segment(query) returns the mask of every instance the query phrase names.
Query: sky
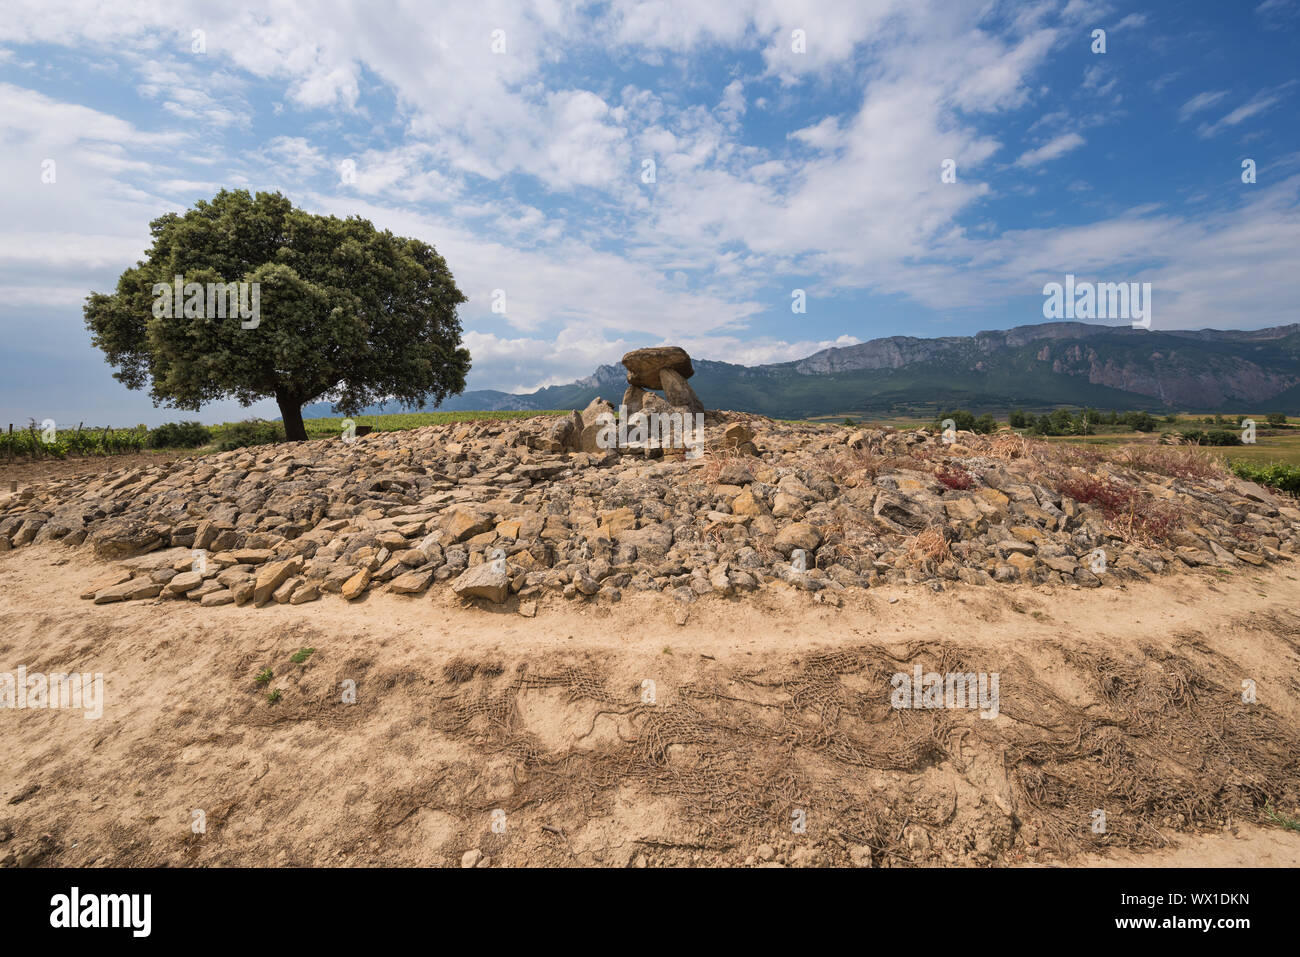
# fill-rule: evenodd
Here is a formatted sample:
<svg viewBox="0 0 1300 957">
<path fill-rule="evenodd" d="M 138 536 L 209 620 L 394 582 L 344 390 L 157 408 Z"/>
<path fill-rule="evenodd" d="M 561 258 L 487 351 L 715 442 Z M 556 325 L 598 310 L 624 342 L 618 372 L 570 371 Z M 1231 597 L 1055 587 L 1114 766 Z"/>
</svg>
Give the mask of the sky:
<svg viewBox="0 0 1300 957">
<path fill-rule="evenodd" d="M 1043 286 L 1071 274 L 1086 282 L 1151 282 L 1151 328 L 1257 328 L 1300 321 L 1300 81 L 1300 0 L 1209 2 L 871 0 L 533 0 L 337 3 L 74 2 L 7 0 L 0 36 L 0 425 L 47 419 L 116 425 L 277 415 L 274 403 L 213 402 L 197 414 L 160 407 L 120 385 L 83 325 L 82 304 L 146 254 L 149 221 L 227 188 L 280 191 L 309 212 L 356 216 L 437 247 L 469 300 L 459 311 L 473 364 L 467 387 L 522 392 L 574 380 L 642 345 L 681 344 L 695 357 L 758 365 L 878 337 L 965 335 L 1043 321 Z"/>
</svg>

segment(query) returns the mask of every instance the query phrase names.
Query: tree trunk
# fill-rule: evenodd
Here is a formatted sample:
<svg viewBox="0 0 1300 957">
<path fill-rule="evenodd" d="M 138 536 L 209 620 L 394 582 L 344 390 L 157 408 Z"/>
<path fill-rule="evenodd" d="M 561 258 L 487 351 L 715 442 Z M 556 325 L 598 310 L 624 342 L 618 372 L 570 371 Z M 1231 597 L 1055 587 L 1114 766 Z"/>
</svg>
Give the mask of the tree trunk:
<svg viewBox="0 0 1300 957">
<path fill-rule="evenodd" d="M 292 441 L 305 441 L 307 438 L 301 412 L 301 403 L 295 398 L 280 390 L 276 391 L 276 399 L 281 415 L 287 440 Z"/>
</svg>

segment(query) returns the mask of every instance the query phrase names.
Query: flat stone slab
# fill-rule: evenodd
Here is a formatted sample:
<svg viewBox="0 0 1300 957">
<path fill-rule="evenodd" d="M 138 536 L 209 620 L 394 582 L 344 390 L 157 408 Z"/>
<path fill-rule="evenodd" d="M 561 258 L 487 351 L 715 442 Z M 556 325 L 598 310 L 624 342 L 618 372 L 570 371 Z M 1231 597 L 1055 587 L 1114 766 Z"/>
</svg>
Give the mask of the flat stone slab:
<svg viewBox="0 0 1300 957">
<path fill-rule="evenodd" d="M 673 370 L 685 380 L 693 376 L 694 370 L 689 356 L 683 348 L 673 346 L 644 348 L 624 354 L 621 362 L 628 369 L 627 381 L 632 385 L 648 389 L 663 389 L 660 372 L 665 369 Z"/>
</svg>

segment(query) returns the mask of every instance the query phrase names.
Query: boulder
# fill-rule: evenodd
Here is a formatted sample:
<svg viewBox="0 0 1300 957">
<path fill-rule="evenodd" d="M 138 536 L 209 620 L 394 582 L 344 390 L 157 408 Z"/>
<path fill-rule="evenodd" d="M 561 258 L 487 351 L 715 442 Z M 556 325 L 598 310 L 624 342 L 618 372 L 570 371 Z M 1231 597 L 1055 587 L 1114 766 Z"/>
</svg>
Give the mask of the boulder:
<svg viewBox="0 0 1300 957">
<path fill-rule="evenodd" d="M 354 600 L 364 593 L 371 581 L 371 571 L 367 568 L 362 568 L 350 577 L 342 586 L 340 590 L 342 597 L 348 600 Z"/>
<path fill-rule="evenodd" d="M 143 522 L 130 520 L 117 520 L 108 523 L 93 533 L 91 540 L 96 557 L 110 561 L 131 557 L 152 551 L 162 546 L 165 542 L 158 529 Z"/>
<path fill-rule="evenodd" d="M 815 550 L 822 543 L 822 537 L 819 531 L 812 525 L 804 522 L 795 522 L 780 529 L 774 541 L 774 547 L 785 556 L 789 556 L 794 549 L 802 549 L 808 552 Z"/>
<path fill-rule="evenodd" d="M 703 403 L 683 377 L 670 368 L 660 370 L 660 378 L 665 396 L 670 406 L 676 409 L 684 409 L 691 413 L 702 413 L 704 409 Z"/>
<path fill-rule="evenodd" d="M 301 556 L 294 556 L 285 560 L 260 566 L 256 578 L 252 597 L 255 604 L 261 604 L 269 600 L 277 589 L 288 579 L 299 572 L 302 568 L 303 560 Z"/>
<path fill-rule="evenodd" d="M 463 598 L 486 598 L 497 604 L 504 602 L 509 592 L 510 579 L 506 570 L 498 570 L 493 562 L 485 562 L 465 570 L 452 584 L 453 592 Z"/>
<path fill-rule="evenodd" d="M 627 414 L 630 415 L 635 412 L 640 411 L 642 404 L 647 393 L 643 388 L 633 385 L 629 385 L 625 391 L 621 403 Z"/>
<path fill-rule="evenodd" d="M 393 579 L 389 587 L 391 591 L 400 594 L 417 594 L 423 591 L 429 584 L 433 576 L 433 569 L 428 569 L 408 572 Z"/>
<path fill-rule="evenodd" d="M 137 578 L 103 589 L 94 596 L 94 604 L 102 604 L 120 601 L 136 600 L 155 597 L 159 595 L 163 586 L 146 578 Z"/>
<path fill-rule="evenodd" d="M 646 348 L 635 350 L 624 355 L 621 361 L 628 371 L 626 380 L 632 385 L 647 389 L 663 389 L 660 373 L 666 368 L 676 373 L 683 379 L 688 379 L 693 376 L 694 370 L 689 356 L 683 348 L 672 346 Z"/>
<path fill-rule="evenodd" d="M 612 404 L 599 397 L 593 399 L 580 414 L 583 431 L 593 425 L 606 421 L 617 419 L 617 413 Z"/>
</svg>

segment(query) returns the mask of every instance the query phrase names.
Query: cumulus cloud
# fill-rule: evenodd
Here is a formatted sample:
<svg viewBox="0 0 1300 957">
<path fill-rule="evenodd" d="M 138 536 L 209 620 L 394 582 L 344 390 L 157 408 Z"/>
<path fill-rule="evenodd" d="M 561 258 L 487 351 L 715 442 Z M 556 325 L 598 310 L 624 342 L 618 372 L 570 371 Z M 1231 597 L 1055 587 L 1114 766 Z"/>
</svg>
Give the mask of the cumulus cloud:
<svg viewBox="0 0 1300 957">
<path fill-rule="evenodd" d="M 150 105 L 148 112 L 114 115 L 103 101 L 30 84 L 0 83 L 0 126 L 9 147 L 0 156 L 0 201 L 11 224 L 0 244 L 0 285 L 25 302 L 44 282 L 49 298 L 72 306 L 76 289 L 103 288 L 148 245 L 148 220 L 225 186 L 280 189 L 313 211 L 366 216 L 378 225 L 433 242 L 471 299 L 461 312 L 475 363 L 470 386 L 529 390 L 580 375 L 638 345 L 672 339 L 708 357 L 753 363 L 794 359 L 849 338 L 821 328 L 800 337 L 754 333 L 758 317 L 789 311 L 789 287 L 798 285 L 823 304 L 842 294 L 876 293 L 937 310 L 1004 302 L 1040 273 L 1137 268 L 1155 269 L 1189 322 L 1214 321 L 1209 312 L 1233 297 L 1264 318 L 1296 289 L 1275 248 L 1296 248 L 1286 186 L 1262 186 L 1247 208 L 1271 246 L 1256 245 L 1256 270 L 1242 273 L 1251 238 L 1244 206 L 1195 218 L 1161 210 L 1121 211 L 1087 224 L 1003 231 L 982 204 L 1000 194 L 998 176 L 1038 169 L 1079 149 L 1109 117 L 1049 102 L 1046 75 L 1054 56 L 1115 15 L 1107 2 L 1039 3 L 996 17 L 982 0 L 742 0 L 721 5 L 685 0 L 616 0 L 597 6 L 505 0 L 446 4 L 433 19 L 419 4 L 397 4 L 380 17 L 362 6 L 241 10 L 194 0 L 144 0 L 105 17 L 86 2 L 17 3 L 0 23 L 0 44 L 43 45 L 106 67 Z M 1264 91 L 1197 131 L 1207 139 L 1269 113 L 1290 93 L 1283 85 Z M 1090 64 L 1071 96 L 1117 96 L 1110 62 Z M 1180 119 L 1211 117 L 1228 93 L 1211 89 L 1183 102 Z M 1031 108 L 1043 115 L 1024 136 L 1001 122 Z M 47 156 L 58 161 L 59 184 L 41 188 L 38 163 Z M 208 51 L 192 54 L 189 24 L 203 24 Z M 1128 14 L 1110 29 L 1135 31 L 1148 25 L 1144 14 Z M 1228 242 L 1224 265 L 1211 261 L 1212 238 Z M 734 62 L 734 68 L 707 79 L 706 64 Z M 505 294 L 505 314 L 488 308 L 497 289 Z M 939 178 L 947 160 L 955 163 L 956 182 Z M 641 179 L 648 158 L 657 176 Z"/>
</svg>

